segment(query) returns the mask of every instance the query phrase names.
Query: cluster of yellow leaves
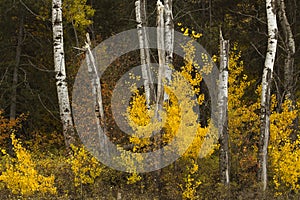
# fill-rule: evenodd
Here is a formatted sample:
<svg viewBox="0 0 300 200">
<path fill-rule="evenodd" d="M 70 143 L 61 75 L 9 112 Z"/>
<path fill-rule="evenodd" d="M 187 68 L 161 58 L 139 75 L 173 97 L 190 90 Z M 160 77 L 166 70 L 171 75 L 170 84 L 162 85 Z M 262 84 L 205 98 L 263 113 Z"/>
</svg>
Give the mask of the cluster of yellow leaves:
<svg viewBox="0 0 300 200">
<path fill-rule="evenodd" d="M 259 124 L 256 123 L 259 122 L 259 115 L 255 111 L 260 110 L 260 101 L 258 97 L 257 101 L 249 105 L 243 98 L 245 91 L 250 85 L 252 82 L 248 80 L 247 74 L 243 74 L 244 67 L 244 63 L 240 60 L 241 52 L 236 53 L 231 51 L 229 62 L 229 75 L 228 82 L 229 86 L 228 91 L 229 95 L 228 96 L 228 112 L 229 124 L 231 136 L 238 135 L 233 133 L 242 132 L 246 130 L 250 132 L 257 133 L 258 135 L 259 128 L 258 130 Z M 247 128 L 240 125 L 242 124 L 247 124 Z"/>
<path fill-rule="evenodd" d="M 92 21 L 88 18 L 90 18 L 94 15 L 95 11 L 91 6 L 87 5 L 87 0 L 65 0 L 63 5 L 64 13 L 68 22 L 72 22 L 76 28 L 82 28 L 86 27 L 91 24 L 92 24 Z"/>
<path fill-rule="evenodd" d="M 0 181 L 3 181 L 6 185 L 7 188 L 11 190 L 13 194 L 25 195 L 25 196 L 34 194 L 35 192 L 39 192 L 43 194 L 48 192 L 52 194 L 56 194 L 56 188 L 54 185 L 54 179 L 55 179 L 53 175 L 46 177 L 38 173 L 36 169 L 36 164 L 31 157 L 30 153 L 26 149 L 22 147 L 21 142 L 15 138 L 13 133 L 11 137 L 13 147 L 16 157 L 10 157 L 3 149 L 2 152 L 4 154 L 5 164 L 5 169 L 0 176 Z"/>
<path fill-rule="evenodd" d="M 72 146 L 72 149 L 74 153 L 75 154 L 66 161 L 71 164 L 71 168 L 75 176 L 74 180 L 74 184 L 76 187 L 81 185 L 82 184 L 93 184 L 96 178 L 100 176 L 102 171 L 102 169 L 99 162 L 96 158 L 89 154 L 87 150 L 83 147 L 79 148 L 79 147 Z"/>
<path fill-rule="evenodd" d="M 143 178 L 141 176 L 136 173 L 132 173 L 128 178 L 127 176 L 127 184 L 133 184 L 141 180 Z"/>
<path fill-rule="evenodd" d="M 294 109 L 290 100 L 286 100 L 282 105 L 282 112 L 273 112 L 270 117 L 270 141 L 269 150 L 270 160 L 273 171 L 273 179 L 275 186 L 279 194 L 286 189 L 287 186 L 291 190 L 296 191 L 300 189 L 299 176 L 300 178 L 300 139 L 299 134 L 293 142 L 291 136 L 293 133 L 293 122 L 298 114 L 298 110 Z"/>
<path fill-rule="evenodd" d="M 183 178 L 184 182 L 184 184 L 180 184 L 181 189 L 183 190 L 182 197 L 184 199 L 191 199 L 189 200 L 199 199 L 199 198 L 196 194 L 196 189 L 200 186 L 201 182 L 194 177 L 195 174 L 198 170 L 198 166 L 194 160 L 193 158 L 190 163 L 189 162 L 190 166 L 187 166 L 187 170 L 186 177 Z"/>
<path fill-rule="evenodd" d="M 197 39 L 203 36 L 202 35 L 201 33 L 198 33 L 194 30 L 190 29 L 186 27 L 184 27 L 183 28 L 182 23 L 177 23 L 178 26 L 182 28 L 180 29 L 183 33 L 184 36 L 188 36 L 192 38 L 193 39 Z"/>
</svg>

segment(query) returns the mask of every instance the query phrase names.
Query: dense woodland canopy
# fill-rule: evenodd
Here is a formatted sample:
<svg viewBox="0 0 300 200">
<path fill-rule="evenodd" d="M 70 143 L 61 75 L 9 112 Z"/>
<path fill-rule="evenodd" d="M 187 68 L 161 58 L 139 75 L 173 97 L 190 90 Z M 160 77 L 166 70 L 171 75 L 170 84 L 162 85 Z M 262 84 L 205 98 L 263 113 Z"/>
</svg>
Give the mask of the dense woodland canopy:
<svg viewBox="0 0 300 200">
<path fill-rule="evenodd" d="M 191 120 L 195 118 L 197 137 L 185 154 L 172 164 L 160 170 L 148 173 L 122 172 L 110 168 L 97 161 L 82 145 L 78 137 L 74 138 L 74 147 L 65 141 L 58 98 L 56 72 L 54 66 L 52 4 L 52 0 L 0 0 L 0 57 L 0 182 L 0 199 L 17 199 L 21 197 L 37 199 L 276 199 L 300 199 L 300 145 L 299 116 L 300 90 L 299 86 L 300 58 L 300 23 L 299 0 L 273 0 L 278 28 L 276 35 L 278 40 L 270 91 L 270 139 L 268 144 L 267 189 L 263 187 L 259 174 L 261 170 L 259 153 L 261 128 L 261 99 L 264 64 L 268 50 L 268 24 L 265 0 L 173 0 L 172 8 L 174 29 L 193 41 L 202 44 L 218 67 L 222 61 L 220 47 L 220 29 L 224 38 L 230 41 L 228 89 L 228 103 L 229 167 L 230 183 L 224 182 L 220 173 L 220 144 L 212 144 L 215 148 L 204 157 L 198 155 L 199 149 L 203 142 L 208 129 L 215 129 L 219 127 L 210 127 L 211 103 L 206 85 L 194 70 L 192 46 L 185 47 L 185 59 L 175 55 L 172 62 L 177 72 L 187 79 L 194 89 L 200 105 L 200 116 L 191 115 Z M 62 0 L 64 54 L 70 103 L 76 74 L 88 55 L 86 33 L 90 36 L 90 48 L 123 31 L 137 28 L 135 4 L 134 0 Z M 106 70 L 101 78 L 101 90 L 105 120 L 106 133 L 111 141 L 134 152 L 146 152 L 159 147 L 149 144 L 149 140 L 138 141 L 125 135 L 114 122 L 110 104 L 112 93 L 117 81 L 132 67 L 140 65 L 141 60 L 139 51 L 133 51 L 122 56 L 113 62 Z M 128 110 L 129 120 L 137 125 L 135 130 L 140 131 L 139 127 L 151 124 L 147 109 L 147 101 L 140 90 L 133 95 L 131 106 Z M 168 112 L 167 124 L 164 128 L 166 134 L 159 139 L 159 145 L 163 145 L 172 139 L 179 115 L 180 105 L 170 103 L 164 107 Z M 145 23 L 150 27 L 157 27 L 157 1 L 147 1 Z M 160 60 L 160 54 L 151 49 L 151 61 Z M 169 95 L 169 102 L 176 101 L 174 96 Z"/>
</svg>

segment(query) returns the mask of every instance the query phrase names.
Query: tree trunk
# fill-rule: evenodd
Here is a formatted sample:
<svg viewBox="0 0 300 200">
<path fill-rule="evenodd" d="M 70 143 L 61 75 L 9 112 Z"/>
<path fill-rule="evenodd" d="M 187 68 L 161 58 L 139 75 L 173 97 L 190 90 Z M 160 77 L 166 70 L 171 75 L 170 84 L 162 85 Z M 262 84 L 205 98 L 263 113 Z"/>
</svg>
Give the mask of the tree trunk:
<svg viewBox="0 0 300 200">
<path fill-rule="evenodd" d="M 159 61 L 158 80 L 157 92 L 156 103 L 156 116 L 157 120 L 159 117 L 159 113 L 162 109 L 164 98 L 164 85 L 165 69 L 166 62 L 165 51 L 165 47 L 164 42 L 165 44 L 164 29 L 164 7 L 160 0 L 158 0 L 157 3 L 157 41 L 158 57 Z"/>
<path fill-rule="evenodd" d="M 95 97 L 95 105 L 94 103 L 95 109 L 95 114 L 98 119 L 97 123 L 97 127 L 99 139 L 100 144 L 102 148 L 100 149 L 105 149 L 106 153 L 109 153 L 107 147 L 109 146 L 105 143 L 106 139 L 104 138 L 107 131 L 105 124 L 105 119 L 103 103 L 102 96 L 101 84 L 100 80 L 96 66 L 95 60 L 90 47 L 91 45 L 89 34 L 87 33 L 86 35 L 87 39 L 86 48 L 85 46 L 86 54 L 86 60 L 89 74 L 92 80 L 92 86 L 93 94 Z M 100 133 L 102 129 L 104 134 Z"/>
<path fill-rule="evenodd" d="M 136 15 L 136 20 L 138 24 L 137 27 L 138 35 L 139 39 L 140 53 L 141 64 L 143 80 L 144 80 L 144 86 L 146 101 L 147 107 L 149 108 L 151 103 L 151 99 L 155 98 L 154 92 L 154 88 L 153 84 L 152 75 L 150 68 L 150 56 L 147 32 L 146 32 L 145 28 L 147 23 L 146 4 L 146 0 L 137 0 L 135 3 L 136 9 L 135 7 Z"/>
<path fill-rule="evenodd" d="M 172 0 L 165 0 L 165 40 L 166 56 L 165 75 L 165 80 L 167 85 L 170 84 L 172 77 L 172 72 L 173 56 L 174 36 L 174 27 L 172 9 Z M 167 99 L 168 101 L 168 96 L 165 92 L 164 97 L 165 102 Z"/>
<path fill-rule="evenodd" d="M 220 168 L 220 176 L 221 182 L 227 185 L 229 184 L 229 147 L 228 124 L 228 76 L 229 54 L 229 41 L 223 39 L 222 32 L 220 32 L 220 65 L 219 84 L 218 107 L 219 111 L 218 122 L 218 126 L 220 145 L 220 156 L 219 160 Z"/>
<path fill-rule="evenodd" d="M 262 184 L 262 190 L 265 191 L 267 187 L 267 162 L 268 148 L 270 129 L 270 104 L 271 96 L 270 92 L 272 80 L 272 76 L 275 59 L 277 45 L 277 41 L 278 33 L 276 16 L 275 9 L 275 0 L 266 0 L 267 23 L 268 31 L 268 41 L 267 50 L 264 67 L 262 81 L 261 107 L 261 114 L 260 118 L 261 122 L 261 126 L 259 144 L 259 166 L 258 177 Z"/>
<path fill-rule="evenodd" d="M 16 56 L 16 57 L 13 74 L 12 91 L 11 97 L 10 114 L 10 120 L 15 120 L 16 118 L 16 112 L 17 94 L 18 76 L 18 71 L 20 63 L 21 54 L 22 48 L 23 32 L 24 24 L 24 17 L 23 14 L 20 18 L 19 31 L 17 39 Z"/>
<path fill-rule="evenodd" d="M 72 119 L 71 110 L 69 99 L 67 83 L 66 78 L 65 60 L 64 56 L 63 37 L 62 12 L 62 4 L 61 0 L 52 0 L 52 18 L 53 34 L 54 60 L 54 65 L 56 74 L 55 79 L 56 77 L 56 83 L 58 99 L 60 115 L 63 127 L 63 132 L 65 139 L 65 143 L 68 150 L 71 144 L 75 142 L 75 135 L 73 123 Z"/>
<path fill-rule="evenodd" d="M 295 44 L 294 37 L 292 31 L 291 26 L 286 15 L 286 11 L 285 2 L 284 0 L 277 0 L 278 12 L 279 21 L 281 25 L 283 31 L 284 39 L 284 45 L 286 53 L 286 56 L 284 70 L 284 81 L 285 95 L 285 99 L 288 99 L 292 101 L 294 106 L 295 105 L 294 92 L 294 86 L 293 88 L 294 82 L 294 78 L 293 80 L 294 74 L 294 64 Z"/>
</svg>

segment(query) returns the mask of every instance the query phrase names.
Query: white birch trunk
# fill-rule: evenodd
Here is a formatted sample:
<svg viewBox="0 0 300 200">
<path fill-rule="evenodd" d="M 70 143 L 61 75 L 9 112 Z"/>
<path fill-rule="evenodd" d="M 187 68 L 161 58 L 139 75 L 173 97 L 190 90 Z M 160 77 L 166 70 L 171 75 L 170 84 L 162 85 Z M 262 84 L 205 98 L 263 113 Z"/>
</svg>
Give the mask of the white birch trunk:
<svg viewBox="0 0 300 200">
<path fill-rule="evenodd" d="M 22 48 L 23 32 L 24 20 L 24 16 L 22 15 L 20 20 L 18 37 L 17 40 L 16 57 L 14 69 L 13 73 L 12 92 L 11 98 L 10 113 L 10 120 L 15 120 L 16 118 L 16 112 L 17 94 L 18 76 L 18 71 L 20 63 L 21 54 Z"/>
<path fill-rule="evenodd" d="M 218 107 L 219 111 L 218 120 L 218 126 L 220 145 L 220 156 L 219 160 L 220 168 L 220 176 L 221 182 L 227 185 L 229 184 L 229 147 L 228 124 L 228 77 L 229 55 L 229 41 L 223 39 L 222 32 L 220 32 L 220 67 L 219 82 Z"/>
<path fill-rule="evenodd" d="M 165 69 L 166 59 L 165 54 L 165 50 L 164 41 L 165 43 L 164 34 L 164 7 L 160 0 L 158 0 L 157 3 L 157 41 L 158 57 L 159 61 L 158 80 L 157 92 L 156 105 L 156 117 L 159 118 L 158 116 L 158 112 L 162 110 L 163 103 L 164 99 L 164 83 Z"/>
<path fill-rule="evenodd" d="M 73 123 L 72 119 L 71 110 L 69 99 L 67 83 L 66 78 L 65 60 L 64 56 L 63 37 L 62 12 L 62 4 L 61 0 L 52 0 L 52 19 L 53 37 L 54 43 L 53 41 L 54 53 L 54 65 L 56 74 L 55 79 L 56 77 L 56 83 L 58 99 L 60 115 L 63 127 L 63 132 L 65 139 L 66 147 L 69 148 L 72 143 L 75 143 L 75 135 Z"/>
<path fill-rule="evenodd" d="M 169 85 L 171 81 L 172 77 L 172 70 L 171 70 L 173 62 L 173 58 L 174 38 L 174 27 L 172 9 L 172 0 L 165 0 L 165 39 L 166 57 L 165 80 L 167 85 Z M 165 102 L 167 99 L 168 101 L 168 96 L 165 92 L 164 97 Z"/>
<path fill-rule="evenodd" d="M 153 93 L 154 91 L 153 82 L 150 67 L 150 53 L 148 48 L 149 46 L 147 38 L 147 33 L 145 29 L 147 15 L 146 14 L 146 0 L 138 0 L 135 2 L 136 20 L 138 24 L 137 25 L 137 29 L 139 41 L 140 51 L 140 56 L 142 68 L 142 74 L 144 82 L 144 88 L 145 92 L 146 102 L 148 108 L 150 107 L 151 99 L 151 95 L 155 96 L 154 95 Z"/>
<path fill-rule="evenodd" d="M 277 24 L 275 9 L 275 0 L 266 0 L 267 23 L 268 31 L 268 39 L 267 52 L 264 67 L 262 81 L 261 107 L 261 129 L 259 145 L 259 174 L 258 172 L 259 179 L 262 183 L 262 188 L 264 192 L 267 187 L 267 165 L 268 147 L 270 131 L 270 104 L 271 96 L 270 92 L 272 81 L 272 76 L 275 59 L 277 44 L 278 31 Z"/>
<path fill-rule="evenodd" d="M 293 93 L 293 88 L 294 82 L 293 78 L 294 74 L 294 61 L 295 47 L 295 43 L 294 36 L 292 31 L 291 26 L 286 15 L 286 10 L 285 1 L 283 0 L 277 0 L 279 21 L 281 25 L 283 31 L 286 56 L 284 70 L 284 79 L 285 95 L 286 99 L 289 99 L 293 101 L 293 104 L 295 104 L 295 101 Z"/>
</svg>

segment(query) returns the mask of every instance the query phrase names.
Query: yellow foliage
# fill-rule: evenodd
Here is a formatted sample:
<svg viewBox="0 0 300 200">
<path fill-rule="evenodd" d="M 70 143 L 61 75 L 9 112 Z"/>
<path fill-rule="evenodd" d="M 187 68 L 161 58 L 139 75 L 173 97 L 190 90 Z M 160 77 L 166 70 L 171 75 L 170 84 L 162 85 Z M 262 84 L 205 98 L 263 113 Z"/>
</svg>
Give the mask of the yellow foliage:
<svg viewBox="0 0 300 200">
<path fill-rule="evenodd" d="M 74 155 L 66 161 L 71 164 L 71 168 L 75 176 L 74 180 L 74 184 L 76 187 L 81 185 L 82 184 L 93 184 L 96 178 L 100 176 L 102 171 L 100 164 L 96 158 L 89 154 L 87 150 L 83 147 L 79 148 L 79 147 L 72 146 L 72 150 L 74 151 Z"/>
<path fill-rule="evenodd" d="M 245 102 L 243 99 L 245 92 L 252 82 L 248 81 L 248 77 L 243 72 L 243 63 L 240 59 L 241 53 L 230 53 L 229 76 L 228 116 L 229 132 L 231 140 L 231 147 L 237 155 L 233 154 L 232 157 L 239 157 L 240 168 L 245 171 L 249 168 L 255 166 L 257 162 L 257 146 L 253 144 L 258 141 L 260 130 L 260 104 L 261 86 L 258 87 L 256 91 L 258 97 L 256 101 L 250 104 Z M 276 99 L 276 95 L 272 95 L 271 100 L 270 131 L 269 154 L 270 169 L 273 173 L 273 181 L 279 195 L 280 194 L 287 189 L 296 191 L 300 189 L 299 179 L 300 175 L 300 137 L 296 138 L 294 142 L 291 139 L 291 135 L 293 131 L 293 121 L 298 115 L 298 110 L 292 106 L 291 102 L 287 99 L 282 105 L 282 111 L 278 112 L 276 109 L 277 104 Z M 249 180 L 249 174 L 242 175 L 240 171 L 240 176 L 244 176 L 245 179 Z M 235 52 L 237 49 L 236 44 L 233 48 Z M 250 136 L 252 140 L 248 140 Z"/>
<path fill-rule="evenodd" d="M 93 23 L 92 22 L 89 18 L 90 18 L 94 15 L 95 11 L 95 10 L 90 7 L 92 6 L 87 5 L 87 0 L 65 0 L 63 6 L 64 12 L 63 12 L 68 22 L 72 22 L 76 28 L 80 28 L 83 29 L 89 25 Z"/>
<path fill-rule="evenodd" d="M 187 170 L 186 176 L 183 178 L 184 182 L 184 184 L 180 184 L 181 189 L 183 190 L 182 197 L 184 199 L 188 199 L 192 200 L 199 199 L 199 198 L 196 194 L 196 189 L 200 186 L 201 182 L 194 177 L 195 174 L 198 170 L 198 166 L 194 160 L 192 159 L 190 163 L 189 162 L 190 166 L 188 166 L 186 170 Z"/>
<path fill-rule="evenodd" d="M 26 196 L 34 194 L 35 192 L 56 194 L 56 189 L 54 185 L 54 176 L 46 177 L 38 173 L 36 169 L 36 164 L 31 157 L 30 153 L 26 149 L 22 147 L 21 142 L 15 138 L 13 133 L 11 137 L 12 141 L 13 149 L 17 157 L 11 157 L 4 151 L 1 152 L 4 154 L 5 164 L 5 169 L 0 176 L 0 181 L 3 181 L 6 185 L 7 188 L 11 190 L 13 194 L 18 194 Z"/>
<path fill-rule="evenodd" d="M 203 36 L 202 35 L 202 34 L 195 31 L 195 30 L 187 28 L 188 27 L 182 27 L 182 23 L 177 23 L 178 26 L 182 28 L 180 29 L 183 33 L 184 36 L 188 36 L 193 39 L 197 39 Z"/>
<path fill-rule="evenodd" d="M 294 109 L 290 100 L 286 100 L 282 105 L 282 112 L 279 113 L 274 111 L 270 117 L 270 141 L 269 150 L 270 160 L 273 171 L 273 179 L 275 186 L 279 194 L 286 189 L 287 186 L 291 190 L 296 191 L 300 189 L 299 176 L 300 178 L 300 139 L 299 134 L 295 141 L 292 141 L 291 136 L 293 129 L 293 120 L 298 116 L 298 110 Z"/>
<path fill-rule="evenodd" d="M 134 144 L 134 152 L 141 149 L 145 149 L 147 145 L 151 144 L 150 137 L 154 133 L 160 130 L 163 130 L 161 143 L 166 144 L 172 143 L 175 137 L 180 137 L 180 141 L 176 142 L 176 149 L 171 149 L 177 153 L 184 152 L 183 157 L 190 161 L 183 178 L 184 183 L 180 185 L 183 191 L 182 197 L 185 199 L 197 199 L 196 190 L 202 182 L 195 177 L 198 171 L 198 166 L 195 161 L 199 155 L 202 157 L 212 154 L 217 146 L 217 131 L 210 127 L 201 127 L 198 121 L 198 115 L 193 108 L 204 103 L 204 94 L 202 94 L 199 87 L 202 81 L 202 73 L 210 73 L 213 65 L 206 54 L 201 54 L 204 62 L 203 71 L 199 70 L 199 65 L 194 61 L 195 55 L 195 48 L 192 44 L 192 40 L 182 47 L 186 53 L 184 58 L 185 60 L 185 65 L 181 67 L 181 72 L 173 72 L 172 80 L 169 85 L 163 87 L 169 97 L 168 101 L 164 103 L 163 110 L 160 114 L 161 121 L 154 120 L 154 107 L 147 108 L 146 103 L 145 96 L 138 93 L 134 86 L 135 92 L 132 102 L 127 110 L 127 115 L 129 123 L 135 132 L 129 141 Z M 135 173 L 133 164 L 127 162 L 127 166 L 131 166 L 133 172 L 126 183 L 131 184 L 140 180 L 140 176 Z M 194 133 L 193 138 L 191 138 L 191 132 Z"/>
<path fill-rule="evenodd" d="M 131 176 L 127 177 L 127 184 L 133 184 L 141 180 L 143 178 L 141 176 L 136 173 L 132 173 Z"/>
</svg>

